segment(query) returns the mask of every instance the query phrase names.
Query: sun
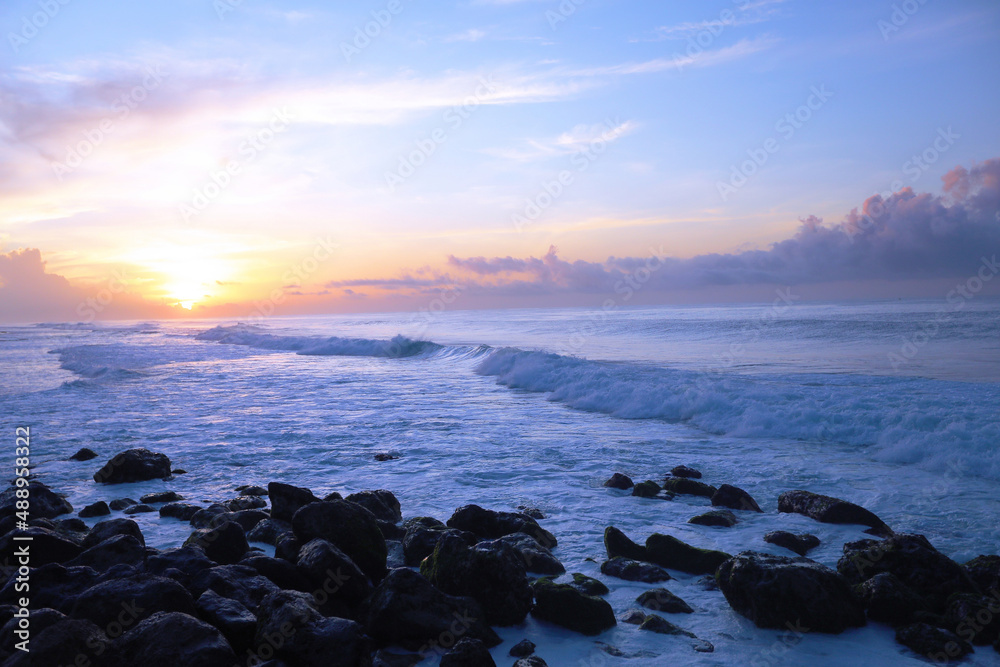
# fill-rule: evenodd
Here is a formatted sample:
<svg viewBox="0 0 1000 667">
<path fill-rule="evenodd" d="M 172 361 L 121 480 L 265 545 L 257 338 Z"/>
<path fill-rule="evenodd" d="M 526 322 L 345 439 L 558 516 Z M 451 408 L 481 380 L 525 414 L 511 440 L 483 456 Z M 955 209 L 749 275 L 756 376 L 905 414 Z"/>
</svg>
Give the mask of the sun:
<svg viewBox="0 0 1000 667">
<path fill-rule="evenodd" d="M 154 276 L 149 295 L 162 298 L 172 305 L 178 305 L 187 310 L 192 310 L 194 306 L 212 297 L 218 290 L 219 284 L 229 279 L 234 272 L 231 262 L 213 254 L 209 249 L 192 246 L 163 245 L 153 248 L 145 248 L 131 253 L 130 259 L 150 270 Z"/>
</svg>

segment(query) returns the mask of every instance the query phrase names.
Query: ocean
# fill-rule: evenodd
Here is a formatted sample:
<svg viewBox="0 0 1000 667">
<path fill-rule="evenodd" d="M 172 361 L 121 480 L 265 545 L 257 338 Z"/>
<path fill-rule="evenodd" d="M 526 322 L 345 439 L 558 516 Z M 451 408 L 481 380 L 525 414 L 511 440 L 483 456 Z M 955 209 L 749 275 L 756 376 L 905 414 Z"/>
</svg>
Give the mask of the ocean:
<svg viewBox="0 0 1000 667">
<path fill-rule="evenodd" d="M 266 319 L 253 322 L 183 321 L 7 326 L 0 331 L 0 410 L 13 452 L 15 427 L 31 426 L 34 473 L 50 487 L 66 494 L 76 509 L 93 502 L 172 488 L 194 503 L 235 498 L 237 485 L 282 481 L 325 493 L 385 488 L 397 494 L 406 517 L 431 515 L 445 521 L 461 504 L 474 503 L 500 511 L 532 506 L 546 514 L 542 525 L 560 540 L 555 553 L 570 571 L 599 577 L 613 589 L 608 599 L 619 614 L 650 586 L 600 576 L 603 528 L 613 524 L 637 541 L 663 531 L 698 546 L 734 553 L 749 549 L 789 555 L 761 538 L 774 529 L 815 533 L 823 542 L 809 557 L 833 567 L 845 542 L 866 537 L 861 527 L 820 524 L 802 516 L 776 513 L 779 493 L 799 488 L 843 498 L 871 509 L 897 531 L 923 533 L 939 549 L 959 562 L 1000 549 L 1000 301 L 982 298 L 954 306 L 940 300 L 825 303 L 784 302 L 737 306 L 457 311 Z M 924 664 L 895 643 L 891 629 L 875 624 L 834 637 L 760 630 L 731 610 L 722 595 L 681 574 L 666 586 L 696 609 L 694 614 L 670 620 L 715 644 L 712 654 L 695 653 L 684 639 L 641 632 L 626 623 L 598 637 L 632 657 L 611 657 L 591 640 L 535 621 L 497 630 L 506 642 L 493 651 L 499 663 L 513 644 L 526 637 L 538 644 L 537 653 L 554 665 L 665 665 L 771 665 Z M 601 486 L 613 472 L 659 481 L 678 463 L 696 467 L 711 484 L 730 483 L 749 491 L 765 510 L 726 530 L 685 523 L 709 504 L 704 498 L 640 499 Z M 164 453 L 188 473 L 169 480 L 102 488 L 90 477 L 111 455 L 134 446 Z M 179 546 L 191 531 L 187 524 L 153 514 L 135 515 L 151 547 Z M 998 664 L 998 654 L 983 646 L 967 664 Z M 84 463 L 66 460 L 81 446 L 96 450 L 100 458 Z M 390 461 L 373 460 L 382 451 L 399 457 Z"/>
</svg>

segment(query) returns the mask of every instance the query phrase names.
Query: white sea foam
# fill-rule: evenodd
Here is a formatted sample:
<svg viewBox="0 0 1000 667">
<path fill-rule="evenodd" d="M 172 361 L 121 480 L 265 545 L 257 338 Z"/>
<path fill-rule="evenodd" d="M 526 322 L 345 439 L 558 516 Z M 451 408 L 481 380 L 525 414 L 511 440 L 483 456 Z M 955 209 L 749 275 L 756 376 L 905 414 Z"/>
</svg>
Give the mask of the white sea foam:
<svg viewBox="0 0 1000 667">
<path fill-rule="evenodd" d="M 246 346 L 260 349 L 295 352 L 304 355 L 335 356 L 359 356 L 396 358 L 411 357 L 434 352 L 442 347 L 431 342 L 414 340 L 398 335 L 389 340 L 377 340 L 357 338 L 294 336 L 275 335 L 253 325 L 238 324 L 227 326 L 218 326 L 195 336 L 199 340 Z"/>
</svg>

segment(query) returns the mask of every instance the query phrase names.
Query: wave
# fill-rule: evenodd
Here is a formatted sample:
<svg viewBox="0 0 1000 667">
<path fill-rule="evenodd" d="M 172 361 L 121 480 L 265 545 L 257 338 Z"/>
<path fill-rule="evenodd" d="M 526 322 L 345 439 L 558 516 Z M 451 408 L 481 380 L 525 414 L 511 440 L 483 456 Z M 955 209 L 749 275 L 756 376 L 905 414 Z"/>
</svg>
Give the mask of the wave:
<svg viewBox="0 0 1000 667">
<path fill-rule="evenodd" d="M 866 448 L 874 459 L 915 464 L 928 468 L 1000 479 L 1000 419 L 995 408 L 1000 402 L 1000 384 L 965 383 L 909 378 L 803 374 L 748 376 L 690 371 L 625 363 L 602 362 L 514 348 L 494 350 L 476 366 L 476 372 L 510 388 L 549 394 L 547 398 L 576 409 L 632 419 L 656 419 L 674 423 L 687 423 L 709 433 L 728 436 L 841 443 Z"/>
<path fill-rule="evenodd" d="M 196 335 L 195 339 L 234 345 L 240 345 L 269 350 L 295 352 L 302 355 L 382 357 L 387 358 L 405 358 L 428 354 L 441 350 L 442 346 L 432 342 L 414 340 L 398 335 L 389 340 L 379 340 L 333 337 L 286 336 L 273 334 L 253 325 L 239 324 L 227 326 L 218 326 Z"/>
</svg>

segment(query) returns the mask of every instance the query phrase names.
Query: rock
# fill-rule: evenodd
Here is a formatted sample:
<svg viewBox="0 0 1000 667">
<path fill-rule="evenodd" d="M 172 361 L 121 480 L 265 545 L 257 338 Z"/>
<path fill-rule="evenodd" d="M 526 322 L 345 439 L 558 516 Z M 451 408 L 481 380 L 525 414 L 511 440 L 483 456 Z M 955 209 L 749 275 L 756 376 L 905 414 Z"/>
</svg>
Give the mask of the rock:
<svg viewBox="0 0 1000 667">
<path fill-rule="evenodd" d="M 400 541 L 405 535 L 405 530 L 396 524 L 376 519 L 377 524 L 383 536 L 386 540 Z"/>
<path fill-rule="evenodd" d="M 73 509 L 72 505 L 62 496 L 54 492 L 46 485 L 36 480 L 28 481 L 27 488 L 29 505 L 27 514 L 33 519 L 52 519 L 63 514 L 71 513 Z M 18 500 L 17 491 L 22 488 L 11 485 L 0 494 L 0 517 L 13 516 L 17 508 L 16 504 Z"/>
<path fill-rule="evenodd" d="M 667 635 L 678 635 L 695 638 L 694 634 L 682 629 L 656 614 L 648 614 L 639 626 L 639 629 Z"/>
<path fill-rule="evenodd" d="M 146 551 L 144 545 L 131 535 L 115 535 L 85 551 L 67 563 L 67 567 L 80 566 L 90 567 L 99 572 L 103 572 L 117 565 L 124 564 L 133 566 L 137 568 L 144 568 L 146 563 Z"/>
<path fill-rule="evenodd" d="M 441 536 L 447 529 L 443 523 L 429 517 L 420 517 L 408 520 L 404 525 L 405 531 L 402 541 L 405 563 L 409 566 L 416 566 L 426 557 L 431 554 Z M 472 543 L 479 541 L 473 537 Z"/>
<path fill-rule="evenodd" d="M 200 618 L 219 630 L 237 653 L 241 654 L 252 646 L 256 631 L 257 619 L 246 607 L 234 600 L 223 597 L 211 590 L 207 590 L 195 601 Z"/>
<path fill-rule="evenodd" d="M 222 504 L 230 511 L 235 512 L 266 508 L 268 503 L 262 497 L 256 496 L 241 496 L 226 501 Z"/>
<path fill-rule="evenodd" d="M 187 587 L 191 579 L 203 571 L 218 566 L 215 562 L 209 559 L 201 549 L 193 547 L 182 547 L 173 549 L 168 549 L 147 557 L 147 567 L 150 573 L 165 576 L 168 571 L 180 572 L 182 576 L 179 581 Z"/>
<path fill-rule="evenodd" d="M 727 484 L 722 484 L 715 493 L 711 497 L 711 502 L 713 506 L 717 506 L 726 507 L 732 509 L 759 512 L 763 512 L 758 504 L 749 493 L 737 487 Z"/>
<path fill-rule="evenodd" d="M 396 523 L 402 520 L 401 507 L 399 502 L 392 492 L 385 490 L 376 490 L 372 491 L 363 491 L 348 495 L 345 500 L 358 504 L 366 508 L 379 519 L 391 523 Z"/>
<path fill-rule="evenodd" d="M 306 577 L 295 565 L 283 559 L 264 556 L 251 551 L 240 561 L 239 565 L 252 568 L 259 574 L 274 583 L 281 590 L 293 590 L 303 592 L 314 592 L 314 587 Z"/>
<path fill-rule="evenodd" d="M 537 656 L 532 655 L 518 660 L 514 663 L 513 667 L 548 667 L 546 662 L 544 660 Z"/>
<path fill-rule="evenodd" d="M 233 564 L 239 561 L 249 548 L 244 531 L 237 523 L 228 521 L 213 529 L 200 529 L 193 532 L 189 538 L 185 541 L 184 546 L 195 546 L 200 548 L 205 552 L 206 556 L 216 562 L 224 565 Z"/>
<path fill-rule="evenodd" d="M 713 510 L 691 518 L 688 523 L 699 525 L 718 527 L 731 527 L 738 523 L 737 517 L 730 510 Z"/>
<path fill-rule="evenodd" d="M 389 461 L 398 459 L 399 457 L 389 453 L 376 453 L 374 456 L 374 460 L 381 462 Z"/>
<path fill-rule="evenodd" d="M 554 549 L 557 545 L 557 540 L 552 534 L 541 528 L 535 520 L 522 514 L 487 510 L 475 505 L 466 505 L 456 510 L 447 523 L 449 527 L 469 532 L 485 539 L 496 539 L 518 532 L 527 534 L 546 549 Z"/>
<path fill-rule="evenodd" d="M 517 509 L 524 515 L 537 521 L 546 519 L 545 515 L 539 508 L 523 505 L 518 505 Z"/>
<path fill-rule="evenodd" d="M 440 662 L 440 667 L 496 667 L 496 663 L 492 658 L 488 649 L 482 641 L 469 638 L 461 638 L 454 647 L 443 656 Z"/>
<path fill-rule="evenodd" d="M 800 556 L 804 556 L 811 550 L 819 546 L 820 542 L 819 538 L 810 534 L 795 534 L 785 531 L 770 531 L 763 538 L 765 542 L 776 545 L 794 552 Z"/>
<path fill-rule="evenodd" d="M 0 558 L 11 564 L 15 563 L 18 557 L 14 553 L 26 544 L 30 544 L 30 560 L 31 566 L 36 567 L 53 563 L 64 563 L 78 556 L 84 549 L 75 541 L 46 528 L 38 527 L 30 527 L 24 530 L 11 531 L 0 537 Z M 26 539 L 22 541 L 16 538 L 30 538 L 30 543 Z"/>
<path fill-rule="evenodd" d="M 655 481 L 647 480 L 636 484 L 632 488 L 632 496 L 646 498 L 655 498 L 663 490 Z"/>
<path fill-rule="evenodd" d="M 494 544 L 503 544 L 509 546 L 520 556 L 526 571 L 546 575 L 557 575 L 565 572 L 565 568 L 562 564 L 551 552 L 525 533 L 514 533 L 493 541 L 480 543 L 480 547 L 487 548 Z"/>
<path fill-rule="evenodd" d="M 88 549 L 99 544 L 116 535 L 128 535 L 134 537 L 141 545 L 145 546 L 144 536 L 135 520 L 120 518 L 101 521 L 94 525 L 90 530 L 82 545 L 84 549 Z"/>
<path fill-rule="evenodd" d="M 127 515 L 132 515 L 144 513 L 151 513 L 156 511 L 155 508 L 145 504 L 136 504 L 128 507 L 122 512 Z"/>
<path fill-rule="evenodd" d="M 69 536 L 74 540 L 78 538 L 82 540 L 90 530 L 87 524 L 78 518 L 73 517 L 64 519 L 55 521 L 56 531 L 65 535 Z"/>
<path fill-rule="evenodd" d="M 623 557 L 628 559 L 648 562 L 649 556 L 645 547 L 637 544 L 632 541 L 620 530 L 614 527 L 607 527 L 604 534 L 604 542 L 607 554 L 609 558 Z"/>
<path fill-rule="evenodd" d="M 112 484 L 136 482 L 165 478 L 171 476 L 170 460 L 165 454 L 152 452 L 144 448 L 128 449 L 116 455 L 105 464 L 93 477 L 94 481 L 99 483 Z"/>
<path fill-rule="evenodd" d="M 415 667 L 424 660 L 424 655 L 413 653 L 407 653 L 403 654 L 390 651 L 387 649 L 379 649 L 374 655 L 372 661 L 372 667 Z"/>
<path fill-rule="evenodd" d="M 81 448 L 75 453 L 69 457 L 69 460 L 78 461 L 88 461 L 93 459 L 97 457 L 97 453 L 92 450 L 88 448 Z"/>
<path fill-rule="evenodd" d="M 568 585 L 555 583 L 544 578 L 535 582 L 532 586 L 535 596 L 535 603 L 531 611 L 532 616 L 585 635 L 596 635 L 617 625 L 613 611 L 609 603 L 598 597 L 586 595 Z"/>
<path fill-rule="evenodd" d="M 194 603 L 190 593 L 180 584 L 173 580 L 144 573 L 137 573 L 132 575 L 119 578 L 113 578 L 94 585 L 77 596 L 70 615 L 74 617 L 91 621 L 101 627 L 107 627 L 114 621 L 124 626 L 133 624 L 158 612 L 180 612 L 192 615 L 196 613 Z"/>
<path fill-rule="evenodd" d="M 267 512 L 260 509 L 245 509 L 232 512 L 228 518 L 241 526 L 245 532 L 249 532 L 261 522 L 265 520 L 269 520 L 269 516 Z"/>
<path fill-rule="evenodd" d="M 182 501 L 184 497 L 173 491 L 167 491 L 163 492 L 157 492 L 145 494 L 140 497 L 140 502 L 149 504 L 168 503 Z"/>
<path fill-rule="evenodd" d="M 784 629 L 791 623 L 796 627 L 806 627 L 813 631 L 837 634 L 848 628 L 865 626 L 865 614 L 846 579 L 831 569 L 805 558 L 791 558 L 746 551 L 724 562 L 718 570 L 716 578 L 723 593 L 734 610 L 753 621 L 758 627 Z"/>
<path fill-rule="evenodd" d="M 981 592 L 988 592 L 994 590 L 1000 590 L 1000 556 L 996 555 L 980 555 L 964 564 L 963 568 L 978 587 Z"/>
<path fill-rule="evenodd" d="M 301 488 L 278 482 L 272 482 L 268 484 L 268 494 L 271 504 L 271 518 L 287 522 L 291 522 L 293 516 L 297 510 L 308 504 L 321 501 L 309 489 Z"/>
<path fill-rule="evenodd" d="M 936 663 L 943 663 L 957 661 L 973 651 L 972 647 L 968 643 L 951 632 L 925 623 L 916 623 L 898 629 L 896 633 L 896 641 L 910 649 L 915 653 Z"/>
<path fill-rule="evenodd" d="M 121 664 L 148 667 L 216 667 L 237 663 L 237 658 L 229 644 L 218 629 L 188 614 L 175 612 L 159 612 L 142 621 L 116 642 L 116 651 Z"/>
<path fill-rule="evenodd" d="M 946 627 L 955 632 L 958 636 L 974 645 L 990 646 L 1000 638 L 1000 591 L 994 589 L 989 597 L 971 594 L 956 594 L 951 597 L 945 615 Z"/>
<path fill-rule="evenodd" d="M 291 532 L 281 534 L 277 537 L 275 545 L 275 557 L 293 563 L 297 563 L 298 558 L 298 554 L 301 548 L 301 541 Z"/>
<path fill-rule="evenodd" d="M 252 612 L 257 613 L 258 608 L 264 599 L 271 594 L 279 591 L 278 587 L 266 577 L 259 575 L 255 569 L 244 565 L 224 565 L 203 570 L 193 577 L 188 589 L 198 598 L 207 590 L 212 590 L 222 596 L 237 601 Z"/>
<path fill-rule="evenodd" d="M 598 580 L 580 573 L 572 573 L 573 582 L 569 584 L 586 595 L 593 596 L 601 596 L 606 595 L 611 592 L 604 583 Z"/>
<path fill-rule="evenodd" d="M 174 502 L 162 506 L 159 511 L 160 516 L 166 518 L 175 518 L 189 523 L 197 513 L 203 509 L 199 506 L 188 503 Z"/>
<path fill-rule="evenodd" d="M 328 541 L 321 539 L 315 539 L 304 545 L 299 553 L 297 568 L 314 587 L 314 590 L 323 591 L 329 594 L 331 604 L 328 609 L 337 609 L 336 603 L 349 609 L 357 606 L 371 593 L 372 587 L 367 578 L 354 562 L 342 551 Z"/>
<path fill-rule="evenodd" d="M 185 469 L 177 468 L 170 472 L 174 475 L 183 475 L 188 473 Z"/>
<path fill-rule="evenodd" d="M 535 652 L 536 646 L 534 643 L 527 639 L 523 639 L 510 649 L 508 653 L 509 656 L 519 658 L 528 656 Z"/>
<path fill-rule="evenodd" d="M 712 498 L 717 491 L 716 487 L 689 478 L 681 477 L 672 477 L 665 479 L 663 485 L 663 489 L 671 493 L 677 494 L 701 496 L 701 497 Z"/>
<path fill-rule="evenodd" d="M 685 465 L 680 465 L 673 468 L 670 472 L 674 477 L 697 479 L 701 479 L 703 475 L 700 471 Z"/>
<path fill-rule="evenodd" d="M 885 623 L 894 627 L 914 623 L 916 613 L 928 611 L 927 603 L 896 576 L 887 571 L 874 576 L 856 587 L 857 593 L 867 611 L 868 618 L 873 621 Z"/>
<path fill-rule="evenodd" d="M 731 556 L 723 552 L 697 548 L 687 544 L 672 536 L 655 533 L 646 540 L 646 550 L 648 554 L 648 561 L 665 568 L 678 570 L 692 574 L 713 574 L 720 565 Z"/>
<path fill-rule="evenodd" d="M 477 602 L 471 598 L 454 597 L 441 592 L 423 577 L 409 569 L 402 568 L 391 571 L 376 588 L 365 604 L 365 622 L 378 646 L 397 645 L 410 650 L 424 650 L 430 642 L 438 642 L 445 633 L 458 634 L 482 640 L 489 648 L 500 644 L 501 640 L 485 621 L 485 614 Z"/>
<path fill-rule="evenodd" d="M 30 569 L 30 578 L 31 594 L 30 599 L 32 608 L 52 608 L 65 613 L 69 613 L 77 596 L 97 583 L 98 573 L 88 567 L 66 567 L 60 564 L 54 563 Z M 10 577 L 0 592 L 0 603 L 11 603 L 18 602 L 25 592 L 16 590 L 18 583 L 16 577 Z"/>
<path fill-rule="evenodd" d="M 30 617 L 24 622 L 28 624 L 27 628 L 31 637 L 35 637 L 45 629 L 67 619 L 66 615 L 54 609 L 48 608 L 38 608 L 30 610 Z M 22 619 L 13 616 L 3 624 L 0 633 L 0 649 L 8 654 L 18 650 L 14 645 L 23 639 L 14 633 L 19 629 Z"/>
<path fill-rule="evenodd" d="M 420 567 L 421 574 L 437 588 L 450 595 L 471 597 L 480 603 L 486 614 L 486 621 L 492 625 L 509 626 L 522 622 L 531 608 L 532 594 L 521 557 L 512 547 L 498 540 L 470 547 L 459 536 L 445 533 L 438 542 L 433 553 L 424 560 Z"/>
<path fill-rule="evenodd" d="M 217 503 L 213 503 L 209 507 L 201 509 L 192 516 L 189 522 L 194 528 L 211 528 L 216 527 L 227 521 L 230 521 L 232 513 L 224 505 Z"/>
<path fill-rule="evenodd" d="M 124 509 L 130 506 L 138 504 L 134 499 L 128 498 L 118 499 L 112 500 L 109 504 L 110 509 L 115 511 L 119 511 Z"/>
<path fill-rule="evenodd" d="M 251 542 L 259 542 L 274 545 L 276 544 L 278 536 L 283 533 L 291 531 L 291 524 L 279 520 L 271 519 L 265 519 L 257 524 L 247 532 L 247 539 Z"/>
<path fill-rule="evenodd" d="M 626 490 L 634 486 L 632 479 L 625 475 L 620 473 L 614 473 L 611 478 L 604 482 L 603 486 L 605 487 L 623 490 Z"/>
<path fill-rule="evenodd" d="M 602 563 L 601 572 L 606 575 L 629 581 L 649 583 L 655 583 L 672 579 L 667 571 L 656 565 L 620 557 L 616 557 Z"/>
<path fill-rule="evenodd" d="M 643 593 L 635 600 L 641 605 L 646 608 L 667 613 L 693 613 L 693 609 L 684 601 L 680 598 L 664 588 L 656 588 Z"/>
<path fill-rule="evenodd" d="M 63 619 L 41 630 L 36 630 L 33 626 L 30 644 L 30 653 L 18 651 L 2 664 L 6 667 L 50 666 L 61 665 L 79 665 L 78 656 L 95 656 L 99 650 L 102 655 L 111 642 L 98 626 L 88 621 L 73 619 Z M 103 659 L 88 659 L 88 664 L 97 667 L 112 664 Z"/>
<path fill-rule="evenodd" d="M 295 513 L 292 524 L 295 536 L 304 544 L 314 539 L 325 539 L 341 550 L 374 582 L 379 582 L 386 573 L 387 545 L 373 514 L 357 504 L 341 500 L 308 503 Z M 274 503 L 274 491 L 269 489 L 271 496 Z"/>
<path fill-rule="evenodd" d="M 842 500 L 801 490 L 782 493 L 779 497 L 778 512 L 802 514 L 820 522 L 836 524 L 855 524 L 869 526 L 873 534 L 885 537 L 894 534 L 891 529 L 873 513 L 855 504 Z"/>
<path fill-rule="evenodd" d="M 619 619 L 623 623 L 635 625 L 639 625 L 646 619 L 647 615 L 644 611 L 637 609 L 629 609 L 620 616 Z"/>
<path fill-rule="evenodd" d="M 962 567 L 935 549 L 923 535 L 897 534 L 885 540 L 865 540 L 844 544 L 844 555 L 837 563 L 837 570 L 853 584 L 858 584 L 881 572 L 891 572 L 916 593 L 928 600 L 933 611 L 941 613 L 946 609 L 948 597 L 954 593 L 980 593 L 975 584 Z"/>
</svg>

